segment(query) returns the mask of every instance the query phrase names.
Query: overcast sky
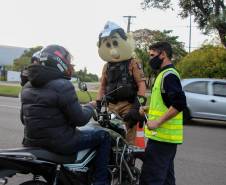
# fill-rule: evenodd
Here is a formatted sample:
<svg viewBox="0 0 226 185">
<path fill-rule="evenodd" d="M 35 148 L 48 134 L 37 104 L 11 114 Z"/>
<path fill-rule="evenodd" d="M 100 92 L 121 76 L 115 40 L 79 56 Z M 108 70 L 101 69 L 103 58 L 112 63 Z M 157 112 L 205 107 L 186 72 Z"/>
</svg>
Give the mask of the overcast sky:
<svg viewBox="0 0 226 185">
<path fill-rule="evenodd" d="M 177 10 L 173 11 L 164 11 L 155 9 L 151 9 L 147 11 L 142 10 L 140 6 L 141 0 L 93 0 L 89 1 L 85 0 L 0 0 L 0 21 L 1 25 L 0 30 L 0 45 L 8 45 L 24 47 L 34 47 L 38 45 L 45 46 L 51 44 L 58 44 L 67 48 L 72 54 L 74 58 L 75 69 L 78 70 L 87 67 L 88 72 L 94 73 L 100 75 L 104 63 L 99 57 L 97 50 L 97 44 L 98 36 L 107 21 L 113 21 L 126 30 L 127 24 L 127 20 L 123 16 L 131 15 L 137 18 L 132 20 L 131 31 L 146 28 L 152 30 L 174 30 L 172 35 L 179 36 L 179 41 L 184 42 L 187 48 L 188 46 L 189 34 L 189 19 L 182 20 L 177 14 Z M 198 47 L 209 37 L 202 35 L 193 23 L 192 32 L 192 47 Z"/>
</svg>

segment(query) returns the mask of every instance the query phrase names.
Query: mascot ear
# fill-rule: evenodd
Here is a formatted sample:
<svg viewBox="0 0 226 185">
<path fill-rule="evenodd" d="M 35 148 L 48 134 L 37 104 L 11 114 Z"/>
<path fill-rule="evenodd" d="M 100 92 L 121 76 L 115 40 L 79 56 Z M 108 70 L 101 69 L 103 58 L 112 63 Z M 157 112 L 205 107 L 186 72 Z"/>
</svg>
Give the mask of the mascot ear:
<svg viewBox="0 0 226 185">
<path fill-rule="evenodd" d="M 133 39 L 133 34 L 134 33 L 130 32 L 126 34 L 128 40 L 129 39 Z"/>
<path fill-rule="evenodd" d="M 99 42 L 100 43 L 98 40 L 97 45 L 98 49 L 100 46 Z"/>
<path fill-rule="evenodd" d="M 135 41 L 133 35 L 133 34 L 134 33 L 130 32 L 126 34 L 127 38 L 127 42 L 128 42 L 133 52 L 135 49 Z"/>
</svg>

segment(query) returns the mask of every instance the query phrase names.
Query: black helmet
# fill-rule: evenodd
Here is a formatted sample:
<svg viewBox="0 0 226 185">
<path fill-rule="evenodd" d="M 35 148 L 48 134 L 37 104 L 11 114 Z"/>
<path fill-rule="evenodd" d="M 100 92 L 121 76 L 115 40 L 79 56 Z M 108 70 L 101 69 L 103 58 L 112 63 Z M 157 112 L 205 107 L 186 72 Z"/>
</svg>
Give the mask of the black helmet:
<svg viewBox="0 0 226 185">
<path fill-rule="evenodd" d="M 34 53 L 33 54 L 31 58 L 31 62 L 32 64 L 36 62 L 38 63 L 40 58 L 40 51 L 38 51 Z"/>
<path fill-rule="evenodd" d="M 48 46 L 43 48 L 40 53 L 40 57 L 39 60 L 40 64 L 46 66 L 55 68 L 61 72 L 62 73 L 67 77 L 71 77 L 73 71 L 73 67 L 71 63 L 71 55 L 64 47 L 57 45 L 50 45 Z"/>
</svg>

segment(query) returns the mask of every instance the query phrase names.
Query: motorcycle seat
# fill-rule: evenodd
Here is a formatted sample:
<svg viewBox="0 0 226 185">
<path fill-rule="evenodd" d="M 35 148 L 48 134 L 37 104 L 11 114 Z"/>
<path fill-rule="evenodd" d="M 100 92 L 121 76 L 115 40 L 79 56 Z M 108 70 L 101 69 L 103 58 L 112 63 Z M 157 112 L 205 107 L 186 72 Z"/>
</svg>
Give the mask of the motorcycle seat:
<svg viewBox="0 0 226 185">
<path fill-rule="evenodd" d="M 41 148 L 37 147 L 22 147 L 20 148 L 4 149 L 0 149 L 0 157 L 17 158 L 21 158 L 27 154 L 31 154 L 40 160 L 44 160 L 50 162 L 52 162 L 60 164 L 66 164 L 75 162 L 76 154 L 72 155 L 63 155 L 57 154 Z"/>
</svg>

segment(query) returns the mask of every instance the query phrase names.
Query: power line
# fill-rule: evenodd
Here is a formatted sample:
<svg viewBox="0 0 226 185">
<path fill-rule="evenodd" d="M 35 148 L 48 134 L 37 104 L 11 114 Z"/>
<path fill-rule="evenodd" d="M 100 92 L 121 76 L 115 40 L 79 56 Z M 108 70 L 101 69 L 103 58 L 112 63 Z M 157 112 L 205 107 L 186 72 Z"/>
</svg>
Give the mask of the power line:
<svg viewBox="0 0 226 185">
<path fill-rule="evenodd" d="M 197 46 L 183 46 L 186 48 L 200 48 L 200 45 L 199 47 Z"/>
<path fill-rule="evenodd" d="M 184 25 L 173 25 L 169 26 L 166 27 L 168 27 L 172 28 L 170 27 L 177 28 L 184 28 L 193 27 L 198 28 L 200 26 L 196 26 Z"/>
<path fill-rule="evenodd" d="M 182 25 L 178 26 L 180 25 L 170 26 L 171 27 L 175 27 L 173 28 L 178 27 L 184 27 L 189 28 L 189 44 L 188 48 L 186 45 L 185 47 L 189 49 L 189 53 L 191 52 L 191 48 L 200 48 L 198 47 L 192 47 L 191 44 L 192 28 L 193 27 L 199 27 L 197 26 L 192 26 L 192 19 L 191 14 L 190 12 L 189 21 L 189 25 Z M 134 18 L 136 18 L 136 16 L 123 16 L 123 17 L 128 19 L 127 26 L 127 32 L 130 32 L 131 19 Z"/>
</svg>

